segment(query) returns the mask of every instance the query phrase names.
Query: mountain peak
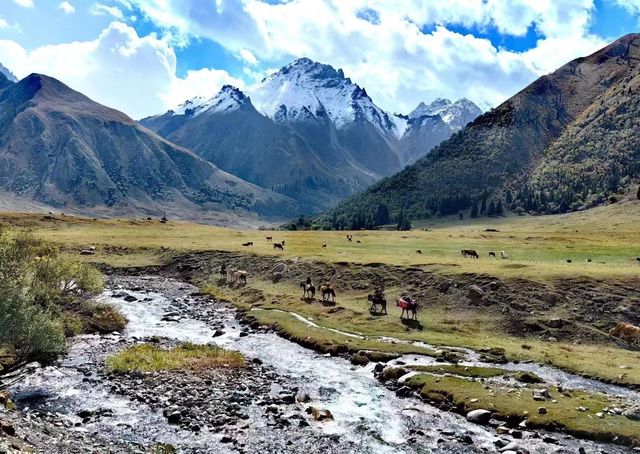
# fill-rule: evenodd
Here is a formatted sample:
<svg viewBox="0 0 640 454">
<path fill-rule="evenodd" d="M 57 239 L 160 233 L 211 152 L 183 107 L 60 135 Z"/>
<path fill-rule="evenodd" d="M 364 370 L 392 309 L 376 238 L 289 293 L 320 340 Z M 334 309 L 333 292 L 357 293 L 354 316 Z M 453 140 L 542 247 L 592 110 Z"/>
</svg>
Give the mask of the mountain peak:
<svg viewBox="0 0 640 454">
<path fill-rule="evenodd" d="M 0 75 L 3 75 L 8 81 L 16 83 L 18 80 L 12 72 L 7 68 L 0 63 Z"/>
<path fill-rule="evenodd" d="M 230 112 L 251 104 L 250 100 L 239 88 L 226 84 L 225 83 L 216 95 L 210 98 L 206 98 L 202 96 L 198 96 L 190 99 L 181 104 L 176 108 L 171 110 L 174 115 L 196 116 L 205 112 L 209 113 L 226 112 Z"/>
</svg>

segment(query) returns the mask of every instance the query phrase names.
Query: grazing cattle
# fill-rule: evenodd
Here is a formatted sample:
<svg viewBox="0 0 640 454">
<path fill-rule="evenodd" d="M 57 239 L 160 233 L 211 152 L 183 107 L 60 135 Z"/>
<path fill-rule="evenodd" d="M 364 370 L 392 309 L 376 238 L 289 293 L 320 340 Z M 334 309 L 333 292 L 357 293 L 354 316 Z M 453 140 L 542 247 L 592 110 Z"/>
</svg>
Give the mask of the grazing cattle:
<svg viewBox="0 0 640 454">
<path fill-rule="evenodd" d="M 254 243 L 252 242 L 245 242 L 247 243 L 243 243 L 242 246 L 253 246 Z"/>
<path fill-rule="evenodd" d="M 592 261 L 592 259 L 587 259 L 586 261 L 587 263 L 591 263 Z"/>
<path fill-rule="evenodd" d="M 274 243 L 273 246 L 274 249 L 284 250 L 284 246 L 282 244 L 278 243 Z"/>
<path fill-rule="evenodd" d="M 507 259 L 508 257 L 504 250 L 501 250 L 500 253 L 501 258 L 503 259 Z"/>
<path fill-rule="evenodd" d="M 402 309 L 401 317 L 399 318 L 403 319 L 406 313 L 408 319 L 417 320 L 418 310 L 418 305 L 417 301 L 413 301 L 410 297 L 402 297 L 397 300 L 397 306 Z"/>
<path fill-rule="evenodd" d="M 640 262 L 640 257 L 638 257 L 637 256 L 636 261 Z"/>
<path fill-rule="evenodd" d="M 635 345 L 640 345 L 640 327 L 635 326 L 631 324 L 625 323 L 620 323 L 610 330 L 609 334 L 620 339 Z"/>
<path fill-rule="evenodd" d="M 491 250 L 488 254 L 490 258 L 491 257 L 496 258 L 496 253 L 492 251 Z"/>
<path fill-rule="evenodd" d="M 566 262 L 568 263 L 572 263 L 572 260 L 571 259 L 567 259 Z"/>
<path fill-rule="evenodd" d="M 271 242 L 273 238 L 272 236 L 269 236 L 265 237 L 267 242 Z"/>
<path fill-rule="evenodd" d="M 352 242 L 352 235 L 346 235 L 347 240 L 350 242 Z"/>
<path fill-rule="evenodd" d="M 284 246 L 285 246 L 285 240 L 282 240 L 281 245 Z"/>
<path fill-rule="evenodd" d="M 227 277 L 227 267 L 226 263 L 224 263 L 220 266 L 219 271 L 219 273 L 221 278 L 224 279 Z"/>
<path fill-rule="evenodd" d="M 417 249 L 416 252 L 418 254 L 422 254 L 422 251 L 419 249 Z"/>
<path fill-rule="evenodd" d="M 380 313 L 387 314 L 387 302 L 382 289 L 378 288 L 374 291 L 374 294 L 368 294 L 367 300 L 372 303 L 369 309 L 369 313 Z M 380 306 L 380 310 L 379 312 L 376 310 L 377 306 Z"/>
<path fill-rule="evenodd" d="M 248 272 L 243 270 L 239 270 L 236 272 L 237 276 L 236 281 L 241 284 L 245 284 L 246 286 L 247 282 Z"/>
<path fill-rule="evenodd" d="M 357 240 L 356 243 L 359 244 L 362 242 L 359 240 Z"/>
<path fill-rule="evenodd" d="M 324 301 L 330 301 L 335 302 L 336 294 L 335 289 L 333 289 L 330 283 L 326 283 L 322 285 L 321 284 L 320 291 L 321 289 L 322 299 Z"/>
<path fill-rule="evenodd" d="M 303 289 L 303 293 L 302 298 L 305 299 L 314 299 L 315 297 L 315 293 L 316 289 L 314 285 L 311 283 L 307 281 L 308 282 L 301 282 L 299 286 Z"/>
<path fill-rule="evenodd" d="M 323 243 L 322 248 L 326 248 L 327 246 L 328 245 L 324 244 Z"/>
<path fill-rule="evenodd" d="M 470 257 L 478 259 L 479 257 L 478 253 L 474 250 L 467 249 L 463 249 L 462 251 L 461 249 L 461 255 L 464 257 Z"/>
</svg>

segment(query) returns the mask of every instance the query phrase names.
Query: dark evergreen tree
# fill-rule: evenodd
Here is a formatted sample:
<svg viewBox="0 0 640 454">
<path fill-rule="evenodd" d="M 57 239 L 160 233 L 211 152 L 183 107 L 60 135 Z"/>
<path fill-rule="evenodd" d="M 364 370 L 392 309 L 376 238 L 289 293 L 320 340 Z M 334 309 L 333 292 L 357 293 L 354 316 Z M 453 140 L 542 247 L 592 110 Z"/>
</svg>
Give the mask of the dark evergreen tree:
<svg viewBox="0 0 640 454">
<path fill-rule="evenodd" d="M 486 201 L 486 197 L 485 197 L 482 199 L 480 211 L 480 215 L 484 215 L 485 214 L 487 210 Z"/>
<path fill-rule="evenodd" d="M 504 210 L 502 202 L 502 200 L 498 200 L 497 204 L 496 205 L 496 215 L 501 216 L 504 214 Z"/>
<path fill-rule="evenodd" d="M 637 198 L 640 199 L 640 185 L 639 185 L 637 193 Z"/>
<path fill-rule="evenodd" d="M 487 215 L 490 216 L 495 216 L 496 214 L 496 206 L 493 200 L 492 200 L 489 205 L 487 212 Z"/>
<path fill-rule="evenodd" d="M 377 208 L 376 213 L 374 219 L 374 225 L 376 226 L 389 224 L 390 220 L 388 208 L 385 204 L 379 204 Z"/>
<path fill-rule="evenodd" d="M 474 201 L 471 210 L 470 217 L 473 218 L 477 218 L 478 216 L 478 206 L 477 201 Z"/>
</svg>

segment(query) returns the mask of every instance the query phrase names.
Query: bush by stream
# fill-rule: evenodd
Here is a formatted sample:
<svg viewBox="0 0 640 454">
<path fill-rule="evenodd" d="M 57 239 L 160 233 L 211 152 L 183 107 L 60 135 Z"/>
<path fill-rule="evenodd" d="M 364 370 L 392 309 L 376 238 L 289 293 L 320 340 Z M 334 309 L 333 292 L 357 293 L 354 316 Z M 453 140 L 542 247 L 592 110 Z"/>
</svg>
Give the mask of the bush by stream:
<svg viewBox="0 0 640 454">
<path fill-rule="evenodd" d="M 30 361 L 51 362 L 65 352 L 66 345 L 65 337 L 89 331 L 102 331 L 100 327 L 110 330 L 121 330 L 127 321 L 112 308 L 92 303 L 90 299 L 101 291 L 104 285 L 101 273 L 92 267 L 62 256 L 53 245 L 37 239 L 29 233 L 11 233 L 0 227 L 0 352 L 5 355 L 4 367 L 21 364 Z M 3 367 L 0 363 L 0 374 Z"/>
</svg>

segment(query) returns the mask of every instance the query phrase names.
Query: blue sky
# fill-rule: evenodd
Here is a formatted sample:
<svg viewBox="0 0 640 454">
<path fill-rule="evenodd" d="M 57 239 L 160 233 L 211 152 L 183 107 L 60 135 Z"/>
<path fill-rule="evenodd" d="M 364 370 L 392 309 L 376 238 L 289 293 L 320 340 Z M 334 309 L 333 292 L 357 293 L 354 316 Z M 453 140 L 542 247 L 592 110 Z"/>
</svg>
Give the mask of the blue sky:
<svg viewBox="0 0 640 454">
<path fill-rule="evenodd" d="M 105 104 L 122 110 L 135 118 L 158 113 L 196 95 L 211 96 L 226 82 L 242 88 L 255 83 L 288 61 L 304 56 L 345 69 L 345 73 L 365 88 L 377 104 L 390 111 L 409 112 L 417 103 L 439 97 L 468 97 L 485 109 L 500 103 L 539 76 L 553 70 L 573 58 L 590 53 L 624 34 L 637 31 L 640 20 L 640 0 L 371 0 L 289 0 L 285 2 L 249 0 L 0 0 L 0 61 L 20 78 L 34 71 L 49 74 Z"/>
</svg>

